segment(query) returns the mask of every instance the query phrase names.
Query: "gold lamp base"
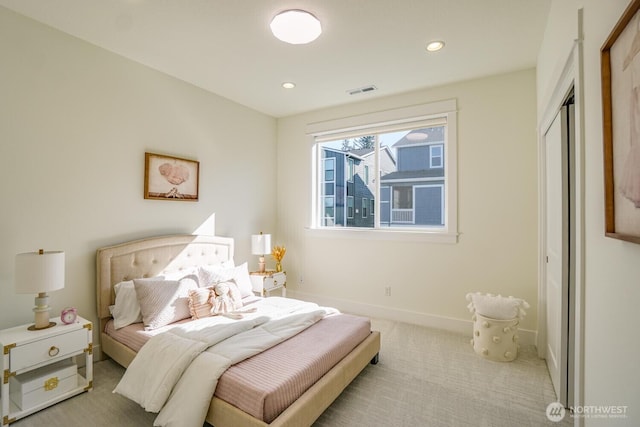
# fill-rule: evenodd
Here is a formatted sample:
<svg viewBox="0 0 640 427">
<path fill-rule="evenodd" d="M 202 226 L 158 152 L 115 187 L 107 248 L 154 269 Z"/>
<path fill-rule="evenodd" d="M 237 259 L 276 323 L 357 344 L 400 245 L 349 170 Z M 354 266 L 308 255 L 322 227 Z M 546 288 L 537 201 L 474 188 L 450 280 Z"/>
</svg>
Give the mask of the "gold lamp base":
<svg viewBox="0 0 640 427">
<path fill-rule="evenodd" d="M 49 322 L 48 325 L 41 327 L 36 327 L 36 325 L 35 324 L 28 327 L 27 329 L 30 331 L 36 331 L 46 329 L 52 327 L 56 325 L 56 322 Z"/>
</svg>

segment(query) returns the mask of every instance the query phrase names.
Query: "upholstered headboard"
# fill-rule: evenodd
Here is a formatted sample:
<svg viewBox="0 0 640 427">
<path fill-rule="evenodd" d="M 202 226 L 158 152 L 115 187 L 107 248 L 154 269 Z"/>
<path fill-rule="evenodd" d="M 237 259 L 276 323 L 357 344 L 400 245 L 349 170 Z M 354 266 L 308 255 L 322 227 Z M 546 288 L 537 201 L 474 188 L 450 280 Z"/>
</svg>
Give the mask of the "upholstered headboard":
<svg viewBox="0 0 640 427">
<path fill-rule="evenodd" d="M 172 235 L 155 237 L 127 242 L 112 246 L 102 248 L 97 250 L 97 303 L 98 317 L 102 320 L 111 317 L 109 306 L 113 304 L 115 298 L 114 285 L 122 281 L 173 273 L 190 270 L 198 266 L 216 265 L 228 260 L 232 260 L 234 255 L 234 242 L 232 238 L 213 236 L 189 235 Z"/>
</svg>

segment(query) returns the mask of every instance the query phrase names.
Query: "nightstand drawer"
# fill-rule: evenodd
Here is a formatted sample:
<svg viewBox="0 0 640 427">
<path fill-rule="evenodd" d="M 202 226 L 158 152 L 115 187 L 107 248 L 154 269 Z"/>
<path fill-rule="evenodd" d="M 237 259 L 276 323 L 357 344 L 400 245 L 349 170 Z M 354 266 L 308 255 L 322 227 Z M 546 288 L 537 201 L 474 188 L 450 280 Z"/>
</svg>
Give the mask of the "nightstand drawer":
<svg viewBox="0 0 640 427">
<path fill-rule="evenodd" d="M 286 283 L 286 277 L 285 273 L 279 272 L 281 273 L 275 273 L 270 277 L 265 277 L 264 282 L 264 289 L 267 290 L 275 289 L 280 287 Z"/>
<path fill-rule="evenodd" d="M 10 378 L 10 396 L 12 401 L 21 409 L 25 409 L 42 403 L 72 390 L 78 386 L 77 371 L 77 366 L 69 359 L 62 361 L 33 370 Z"/>
<path fill-rule="evenodd" d="M 251 272 L 250 276 L 253 292 L 258 294 L 263 297 L 268 295 L 271 290 L 282 289 L 282 296 L 286 297 L 286 272 L 277 272 L 273 270 L 270 270 L 265 272 Z"/>
<path fill-rule="evenodd" d="M 31 342 L 11 348 L 10 353 L 9 369 L 13 372 L 42 363 L 62 359 L 81 352 L 87 347 L 87 329 L 77 329 L 77 330 L 36 341 Z"/>
</svg>

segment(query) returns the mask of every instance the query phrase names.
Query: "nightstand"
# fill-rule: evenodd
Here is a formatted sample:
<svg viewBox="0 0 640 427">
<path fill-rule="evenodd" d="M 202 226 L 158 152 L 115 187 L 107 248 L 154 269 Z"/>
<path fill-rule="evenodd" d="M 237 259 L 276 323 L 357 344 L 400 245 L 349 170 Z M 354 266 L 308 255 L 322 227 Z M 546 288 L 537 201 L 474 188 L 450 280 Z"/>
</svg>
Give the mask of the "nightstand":
<svg viewBox="0 0 640 427">
<path fill-rule="evenodd" d="M 7 425 L 17 420 L 82 392 L 91 390 L 93 385 L 92 323 L 78 316 L 75 323 L 67 325 L 62 323 L 59 317 L 52 319 L 57 324 L 50 328 L 34 331 L 27 330 L 28 324 L 0 331 L 0 347 L 3 351 L 0 367 L 2 368 L 3 378 L 0 390 L 2 425 Z M 85 376 L 78 374 L 73 356 L 85 355 Z"/>
<path fill-rule="evenodd" d="M 261 296 L 268 296 L 270 291 L 278 289 L 282 289 L 282 296 L 286 297 L 286 272 L 277 272 L 274 270 L 268 270 L 265 272 L 251 272 L 250 276 L 253 292 Z"/>
</svg>

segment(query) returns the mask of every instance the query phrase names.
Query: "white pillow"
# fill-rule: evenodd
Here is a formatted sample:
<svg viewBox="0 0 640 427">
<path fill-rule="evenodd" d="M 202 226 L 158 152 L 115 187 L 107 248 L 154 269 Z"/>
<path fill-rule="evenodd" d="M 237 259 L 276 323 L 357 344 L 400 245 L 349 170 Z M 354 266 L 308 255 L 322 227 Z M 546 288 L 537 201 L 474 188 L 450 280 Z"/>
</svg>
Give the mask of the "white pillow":
<svg viewBox="0 0 640 427">
<path fill-rule="evenodd" d="M 179 280 L 189 275 L 197 275 L 198 273 L 198 269 L 197 267 L 193 267 L 191 268 L 183 269 L 175 271 L 171 271 L 163 272 L 165 280 Z"/>
<path fill-rule="evenodd" d="M 199 280 L 199 287 L 208 287 L 213 286 L 220 277 L 226 277 L 228 281 L 232 279 L 233 273 L 235 267 L 234 260 L 229 260 L 216 265 L 199 266 L 197 272 Z"/>
<path fill-rule="evenodd" d="M 253 295 L 252 286 L 248 269 L 248 265 L 246 262 L 237 267 L 236 265 L 235 270 L 234 281 L 238 287 L 240 291 L 241 297 L 245 297 Z"/>
<path fill-rule="evenodd" d="M 138 301 L 135 290 L 133 281 L 125 281 L 117 283 L 114 287 L 115 295 L 115 304 L 110 307 L 110 311 L 114 319 L 114 326 L 117 330 L 130 324 L 142 322 L 142 318 Z M 150 279 L 139 279 L 142 280 L 163 280 L 164 276 L 158 276 Z"/>
<path fill-rule="evenodd" d="M 115 297 L 115 305 L 112 306 L 111 313 L 114 319 L 114 327 L 117 329 L 127 326 L 133 323 L 137 323 L 142 321 L 140 310 L 136 295 L 133 281 L 124 281 L 114 285 Z"/>
<path fill-rule="evenodd" d="M 140 280 L 134 279 L 134 284 L 140 308 L 145 329 L 149 330 L 158 328 L 183 319 L 191 317 L 189 309 L 189 290 L 198 289 L 198 280 L 196 276 L 191 275 L 185 277 L 178 281 L 172 280 Z"/>
<path fill-rule="evenodd" d="M 519 298 L 515 298 L 511 296 L 507 297 L 503 297 L 500 295 L 495 296 L 491 294 L 483 294 L 479 293 L 470 293 L 466 295 L 466 299 L 470 302 L 467 306 L 471 313 L 476 312 L 483 316 L 499 320 L 508 320 L 517 318 L 522 319 L 526 314 L 525 309 L 529 309 L 529 304 L 524 300 Z"/>
<path fill-rule="evenodd" d="M 221 282 L 225 282 L 234 281 L 240 291 L 241 297 L 253 295 L 251 282 L 248 270 L 248 264 L 245 262 L 239 266 L 231 267 L 224 267 L 224 264 L 216 266 L 204 266 L 199 268 L 198 273 L 200 287 L 209 287 Z"/>
</svg>

